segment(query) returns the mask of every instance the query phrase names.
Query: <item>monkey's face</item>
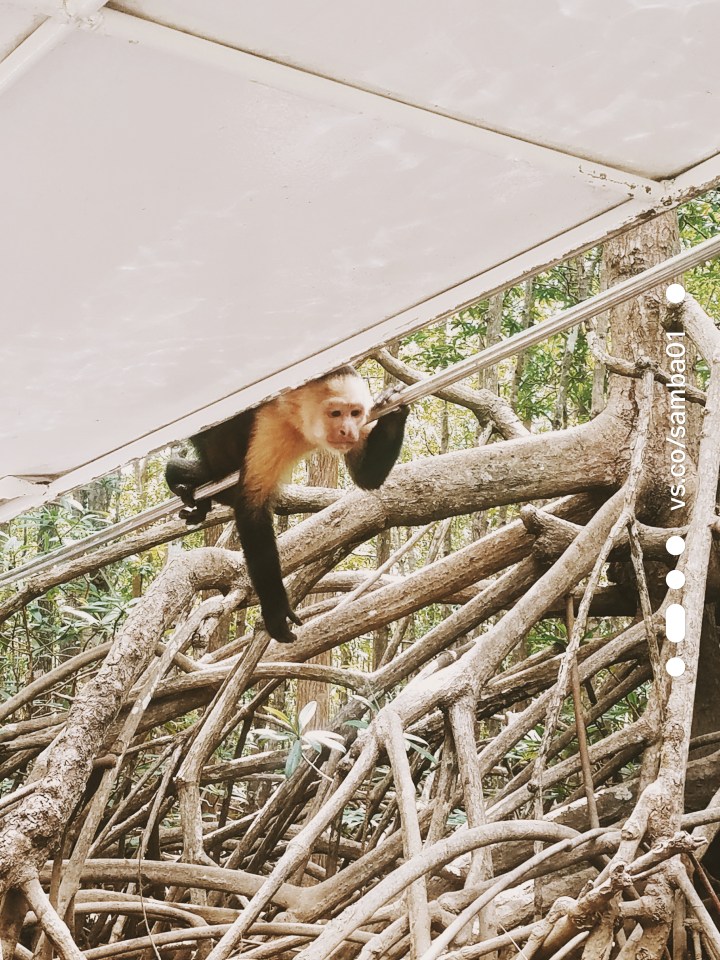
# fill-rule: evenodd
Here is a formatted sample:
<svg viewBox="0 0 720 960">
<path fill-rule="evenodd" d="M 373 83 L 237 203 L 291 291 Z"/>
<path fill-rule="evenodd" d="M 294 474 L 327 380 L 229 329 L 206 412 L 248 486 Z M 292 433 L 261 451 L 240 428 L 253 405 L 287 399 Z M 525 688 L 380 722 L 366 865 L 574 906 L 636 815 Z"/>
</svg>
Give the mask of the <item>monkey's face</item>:
<svg viewBox="0 0 720 960">
<path fill-rule="evenodd" d="M 338 454 L 345 454 L 351 451 L 367 432 L 364 428 L 372 405 L 372 397 L 364 379 L 356 375 L 335 377 L 316 383 L 309 384 L 302 388 L 302 402 L 297 406 L 303 435 L 312 444 Z"/>
<path fill-rule="evenodd" d="M 322 414 L 324 437 L 324 445 L 331 450 L 343 454 L 349 452 L 358 442 L 361 438 L 361 431 L 366 422 L 368 409 L 361 403 L 348 403 L 335 397 L 323 404 Z"/>
<path fill-rule="evenodd" d="M 363 378 L 356 376 L 350 376 L 327 381 L 328 392 L 321 405 L 324 440 L 323 444 L 327 449 L 342 454 L 348 453 L 363 437 L 362 429 L 366 423 L 372 400 L 368 387 Z"/>
</svg>

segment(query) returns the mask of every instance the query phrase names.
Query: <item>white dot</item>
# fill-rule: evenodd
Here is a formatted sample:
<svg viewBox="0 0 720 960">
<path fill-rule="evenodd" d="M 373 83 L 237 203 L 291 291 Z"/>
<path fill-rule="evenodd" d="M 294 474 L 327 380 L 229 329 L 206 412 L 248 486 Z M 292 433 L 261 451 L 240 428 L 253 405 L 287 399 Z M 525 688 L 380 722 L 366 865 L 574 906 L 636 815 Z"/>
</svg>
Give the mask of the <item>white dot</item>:
<svg viewBox="0 0 720 960">
<path fill-rule="evenodd" d="M 668 302 L 674 305 L 677 305 L 683 302 L 686 292 L 684 287 L 678 283 L 673 283 L 667 287 L 665 296 Z"/>
<path fill-rule="evenodd" d="M 681 589 L 685 584 L 685 576 L 680 570 L 670 570 L 666 576 L 666 584 L 672 589 Z"/>
<path fill-rule="evenodd" d="M 669 605 L 666 611 L 666 635 L 669 640 L 674 643 L 680 643 L 685 637 L 685 610 L 683 606 L 676 603 Z"/>
<path fill-rule="evenodd" d="M 684 673 L 686 668 L 683 660 L 677 656 L 668 660 L 666 664 L 666 670 L 669 675 L 673 677 L 679 677 Z"/>
<path fill-rule="evenodd" d="M 685 540 L 681 537 L 677 535 L 672 535 L 666 542 L 666 549 L 671 555 L 678 556 L 682 554 L 685 548 Z"/>
</svg>

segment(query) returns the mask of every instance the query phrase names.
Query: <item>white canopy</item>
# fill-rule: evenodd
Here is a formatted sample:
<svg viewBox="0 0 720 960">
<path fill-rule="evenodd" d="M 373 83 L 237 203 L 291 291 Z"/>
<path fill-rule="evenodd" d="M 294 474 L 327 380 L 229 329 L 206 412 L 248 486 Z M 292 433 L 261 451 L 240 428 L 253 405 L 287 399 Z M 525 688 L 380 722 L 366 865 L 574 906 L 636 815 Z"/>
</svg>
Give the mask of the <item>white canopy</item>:
<svg viewBox="0 0 720 960">
<path fill-rule="evenodd" d="M 362 0 L 131 0 L 103 5 L 97 0 L 0 0 L 0 232 L 2 355 L 0 390 L 0 521 L 436 318 L 715 184 L 720 176 L 720 5 L 714 0 L 449 0 Z"/>
</svg>

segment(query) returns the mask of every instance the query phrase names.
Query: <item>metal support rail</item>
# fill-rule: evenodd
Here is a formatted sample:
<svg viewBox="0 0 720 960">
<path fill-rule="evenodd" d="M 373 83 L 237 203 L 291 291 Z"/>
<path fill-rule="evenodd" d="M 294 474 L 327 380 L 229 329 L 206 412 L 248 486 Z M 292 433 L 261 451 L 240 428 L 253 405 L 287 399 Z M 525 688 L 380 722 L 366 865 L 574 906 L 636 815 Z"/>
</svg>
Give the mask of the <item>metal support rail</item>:
<svg viewBox="0 0 720 960">
<path fill-rule="evenodd" d="M 376 420 L 402 405 L 410 404 L 473 373 L 494 365 L 501 361 L 577 324 L 624 302 L 683 272 L 720 255 L 720 235 L 709 239 L 606 290 L 528 329 L 522 331 L 481 351 L 477 354 L 399 391 L 391 402 L 371 411 L 369 421 Z M 90 548 L 105 544 L 119 537 L 165 517 L 182 506 L 180 498 L 174 497 L 133 517 L 95 533 L 81 541 L 59 548 L 51 553 L 27 563 L 0 576 L 0 588 L 74 558 Z M 208 498 L 236 484 L 240 474 L 236 472 L 221 480 L 206 484 L 193 491 L 197 500 Z"/>
<path fill-rule="evenodd" d="M 581 322 L 622 303 L 683 272 L 720 255 L 720 235 L 709 239 L 606 290 L 532 327 L 522 331 L 481 351 L 475 355 L 451 366 L 402 390 L 393 401 L 380 411 L 374 411 L 374 419 L 385 414 L 400 405 L 412 403 L 473 373 L 494 365 L 501 361 Z"/>
</svg>

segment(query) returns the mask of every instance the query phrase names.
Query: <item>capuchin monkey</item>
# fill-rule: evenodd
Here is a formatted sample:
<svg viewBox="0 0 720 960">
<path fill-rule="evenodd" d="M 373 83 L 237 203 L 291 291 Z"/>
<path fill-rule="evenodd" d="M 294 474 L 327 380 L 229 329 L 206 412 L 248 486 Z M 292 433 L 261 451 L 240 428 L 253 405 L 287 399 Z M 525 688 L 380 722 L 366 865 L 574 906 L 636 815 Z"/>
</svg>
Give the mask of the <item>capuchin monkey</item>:
<svg viewBox="0 0 720 960">
<path fill-rule="evenodd" d="M 380 488 L 399 456 L 409 409 L 403 405 L 373 423 L 366 423 L 374 402 L 366 382 L 349 364 L 255 408 L 241 413 L 190 438 L 199 458 L 195 460 L 173 458 L 168 462 L 165 475 L 168 486 L 186 505 L 179 515 L 191 525 L 204 521 L 213 500 L 194 501 L 193 490 L 208 482 L 220 480 L 235 471 L 241 471 L 238 485 L 214 495 L 212 499 L 234 508 L 237 527 L 250 578 L 258 596 L 265 627 L 272 638 L 288 644 L 297 638 L 286 622 L 303 623 L 291 607 L 284 587 L 272 517 L 272 501 L 281 481 L 288 477 L 297 460 L 320 448 L 344 457 L 353 481 L 364 490 Z M 383 393 L 376 406 L 388 403 L 395 389 Z"/>
</svg>

